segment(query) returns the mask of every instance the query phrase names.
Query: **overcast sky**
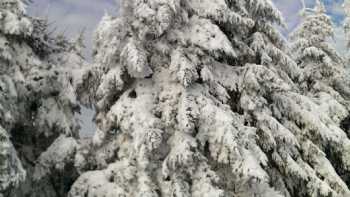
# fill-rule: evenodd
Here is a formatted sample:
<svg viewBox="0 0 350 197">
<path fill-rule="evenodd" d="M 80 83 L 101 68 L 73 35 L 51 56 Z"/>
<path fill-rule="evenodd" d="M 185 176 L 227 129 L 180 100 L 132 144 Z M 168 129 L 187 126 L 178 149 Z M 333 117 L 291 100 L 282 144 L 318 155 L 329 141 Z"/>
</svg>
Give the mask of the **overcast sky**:
<svg viewBox="0 0 350 197">
<path fill-rule="evenodd" d="M 117 14 L 118 6 L 118 0 L 33 0 L 34 3 L 30 5 L 28 11 L 30 15 L 38 16 L 40 17 L 47 16 L 55 28 L 56 26 L 59 33 L 64 32 L 67 37 L 72 38 L 76 37 L 82 29 L 86 29 L 85 33 L 85 37 L 87 48 L 86 53 L 87 59 L 91 60 L 90 54 L 91 54 L 93 32 L 100 20 L 106 12 L 113 15 Z M 335 31 L 334 44 L 340 53 L 345 53 L 346 49 L 345 43 L 345 39 L 341 25 L 344 15 L 341 7 L 343 0 L 323 0 L 327 8 L 328 15 L 331 15 L 336 26 Z M 299 16 L 298 14 L 302 6 L 301 1 L 299 0 L 273 0 L 282 13 L 288 26 L 284 33 L 291 31 L 299 22 Z M 92 118 L 94 113 L 92 110 L 84 109 L 82 114 L 79 118 L 83 121 L 82 128 L 82 134 L 89 136 L 95 131 L 95 127 L 92 122 Z M 316 0 L 305 0 L 307 7 L 312 7 Z"/>
</svg>

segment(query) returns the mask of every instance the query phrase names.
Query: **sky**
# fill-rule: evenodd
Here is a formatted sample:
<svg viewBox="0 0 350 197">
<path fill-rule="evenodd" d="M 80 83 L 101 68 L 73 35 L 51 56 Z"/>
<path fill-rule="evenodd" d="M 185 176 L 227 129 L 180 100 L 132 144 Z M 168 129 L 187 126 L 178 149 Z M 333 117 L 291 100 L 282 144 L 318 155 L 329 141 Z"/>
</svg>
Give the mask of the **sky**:
<svg viewBox="0 0 350 197">
<path fill-rule="evenodd" d="M 347 51 L 345 35 L 343 30 L 342 23 L 344 19 L 344 13 L 342 7 L 344 0 L 321 0 L 325 5 L 327 10 L 327 14 L 332 17 L 335 32 L 334 37 L 331 42 L 340 54 L 344 55 Z M 275 4 L 277 8 L 281 11 L 288 26 L 286 30 L 282 30 L 284 33 L 293 31 L 294 28 L 299 24 L 300 20 L 299 14 L 302 7 L 301 0 L 272 0 Z M 311 8 L 315 5 L 315 0 L 305 0 L 306 7 Z"/>
<path fill-rule="evenodd" d="M 92 61 L 91 55 L 93 39 L 93 33 L 98 23 L 106 12 L 112 15 L 116 15 L 118 11 L 118 0 L 31 0 L 34 2 L 28 6 L 28 14 L 32 16 L 43 17 L 47 17 L 51 23 L 51 27 L 57 29 L 56 32 L 65 34 L 69 38 L 73 39 L 77 37 L 83 29 L 85 31 L 85 43 L 87 47 L 85 53 L 87 60 Z M 331 16 L 335 25 L 335 35 L 332 41 L 337 50 L 341 53 L 345 54 L 346 49 L 345 42 L 345 38 L 341 24 L 341 23 L 344 18 L 344 14 L 341 6 L 344 0 L 322 0 L 326 6 L 328 14 Z M 299 12 L 302 7 L 301 0 L 272 0 L 284 16 L 287 28 L 282 30 L 285 36 L 296 27 L 300 21 Z M 82 113 L 78 118 L 82 121 L 82 130 L 81 134 L 84 136 L 91 136 L 94 132 L 96 128 L 92 121 L 92 119 L 95 111 L 83 108 Z M 314 4 L 315 0 L 305 0 L 306 6 L 311 8 Z"/>
<path fill-rule="evenodd" d="M 56 33 L 63 33 L 69 38 L 74 39 L 84 30 L 85 39 L 85 43 L 87 47 L 86 54 L 85 54 L 89 60 L 91 60 L 90 56 L 92 49 L 93 33 L 98 23 L 106 12 L 112 14 L 117 13 L 118 7 L 117 0 L 30 0 L 34 2 L 28 6 L 28 14 L 32 16 L 41 17 L 47 17 L 49 20 L 51 25 L 51 29 L 56 29 Z"/>
</svg>

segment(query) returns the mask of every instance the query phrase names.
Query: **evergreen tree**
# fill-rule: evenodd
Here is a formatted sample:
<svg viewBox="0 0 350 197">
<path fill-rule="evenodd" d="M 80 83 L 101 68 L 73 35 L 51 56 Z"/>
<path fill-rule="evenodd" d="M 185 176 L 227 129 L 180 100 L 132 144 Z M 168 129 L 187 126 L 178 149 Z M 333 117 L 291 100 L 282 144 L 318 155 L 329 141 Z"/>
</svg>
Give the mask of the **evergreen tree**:
<svg viewBox="0 0 350 197">
<path fill-rule="evenodd" d="M 50 36 L 47 32 L 47 21 L 28 17 L 25 13 L 25 3 L 20 0 L 1 0 L 0 5 L 0 196 L 13 197 L 35 197 L 64 196 L 77 175 L 73 166 L 75 152 L 78 146 L 77 140 L 79 127 L 75 119 L 74 114 L 78 109 L 74 88 L 74 84 L 63 65 L 71 65 L 78 64 L 77 58 L 62 59 L 69 54 L 79 53 L 68 49 L 74 48 L 72 43 Z"/>
<path fill-rule="evenodd" d="M 285 42 L 274 26 L 283 24 L 283 19 L 270 0 L 146 0 L 123 0 L 119 17 L 105 16 L 97 30 L 95 44 L 95 67 L 84 78 L 88 92 L 96 93 L 88 101 L 94 101 L 97 110 L 96 121 L 98 128 L 90 146 L 83 147 L 77 152 L 75 165 L 82 174 L 69 192 L 69 197 L 115 196 L 156 197 L 165 196 L 190 197 L 220 197 L 225 196 L 252 197 L 311 196 L 315 197 L 342 196 L 350 195 L 347 185 L 347 171 L 350 167 L 350 141 L 345 133 L 339 126 L 341 120 L 347 116 L 347 110 L 341 102 L 331 96 L 321 98 L 332 101 L 325 106 L 312 96 L 302 94 L 298 85 L 305 78 L 298 66 L 285 51 Z"/>
<path fill-rule="evenodd" d="M 30 23 L 28 18 L 24 17 L 24 4 L 20 1 L 15 1 L 7 0 L 0 3 L 0 50 L 1 48 L 0 57 L 0 69 L 1 76 L 0 82 L 1 86 L 0 97 L 0 111 L 1 115 L 0 122 L 0 145 L 1 149 L 0 154 L 0 196 L 2 197 L 7 189 L 19 185 L 17 184 L 25 179 L 26 174 L 15 150 L 13 144 L 10 140 L 10 134 L 8 130 L 14 126 L 14 117 L 17 112 L 17 108 L 15 100 L 19 97 L 15 88 L 15 83 L 9 74 L 11 72 L 15 74 L 16 72 L 15 68 L 10 64 L 13 57 L 10 50 L 11 47 L 7 38 L 5 35 L 18 36 L 23 37 L 31 33 L 32 29 L 31 23 Z"/>
<path fill-rule="evenodd" d="M 304 9 L 302 13 L 303 21 L 292 34 L 291 38 L 292 42 L 292 51 L 294 51 L 294 57 L 298 63 L 298 65 L 302 70 L 303 76 L 300 85 L 303 93 L 311 98 L 320 105 L 320 109 L 332 119 L 349 135 L 349 103 L 350 95 L 349 82 L 344 65 L 344 60 L 331 45 L 329 41 L 334 35 L 333 25 L 330 17 L 326 14 L 326 10 L 322 2 L 316 0 L 316 6 L 312 9 Z M 350 182 L 347 165 L 336 163 L 337 157 L 330 146 L 324 150 L 336 171 L 349 186 Z M 339 143 L 335 141 L 331 143 Z"/>
<path fill-rule="evenodd" d="M 324 6 L 319 0 L 313 10 L 303 10 L 303 21 L 299 27 L 294 31 L 291 37 L 292 41 L 292 51 L 294 51 L 294 55 L 296 60 L 303 71 L 304 74 L 301 86 L 304 93 L 313 94 L 324 92 L 329 94 L 336 98 L 339 102 L 347 106 L 350 98 L 350 90 L 348 86 L 350 85 L 345 75 L 346 74 L 343 60 L 337 52 L 331 45 L 329 41 L 334 35 L 333 25 L 330 17 L 327 14 Z"/>
</svg>

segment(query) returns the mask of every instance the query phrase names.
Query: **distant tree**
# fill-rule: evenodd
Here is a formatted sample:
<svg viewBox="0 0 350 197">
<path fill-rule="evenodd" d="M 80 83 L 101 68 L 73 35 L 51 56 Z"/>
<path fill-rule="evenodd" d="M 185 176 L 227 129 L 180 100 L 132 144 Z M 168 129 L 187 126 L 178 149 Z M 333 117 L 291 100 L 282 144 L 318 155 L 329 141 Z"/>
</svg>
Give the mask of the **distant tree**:
<svg viewBox="0 0 350 197">
<path fill-rule="evenodd" d="M 302 14 L 303 19 L 301 23 L 291 35 L 293 56 L 304 74 L 300 83 L 302 92 L 315 100 L 326 113 L 334 120 L 339 123 L 340 127 L 349 135 L 349 119 L 350 83 L 348 78 L 344 60 L 332 46 L 329 41 L 334 35 L 334 31 L 331 17 L 327 15 L 325 7 L 321 1 L 316 1 L 316 6 L 312 9 L 303 9 Z M 331 149 L 329 144 L 325 151 L 330 160 L 334 162 L 334 168 L 349 186 L 350 178 L 347 174 L 349 173 L 347 165 L 338 165 L 335 161 L 339 159 Z M 342 155 L 344 161 L 349 159 Z M 341 143 L 336 141 L 333 143 Z"/>
<path fill-rule="evenodd" d="M 78 145 L 77 140 L 79 127 L 74 115 L 78 109 L 78 105 L 72 80 L 69 80 L 71 74 L 64 65 L 84 66 L 83 62 L 73 61 L 79 58 L 68 58 L 68 54 L 72 56 L 76 53 L 81 58 L 79 49 L 67 41 L 49 36 L 47 30 L 47 21 L 29 17 L 25 13 L 25 3 L 20 0 L 1 0 L 0 5 L 0 197 L 37 197 L 64 196 L 77 175 L 73 167 L 74 155 Z"/>
<path fill-rule="evenodd" d="M 285 42 L 275 26 L 284 24 L 280 13 L 269 0 L 179 0 L 155 0 L 149 1 L 123 0 L 119 17 L 105 16 L 96 31 L 95 46 L 95 66 L 85 77 L 87 92 L 93 93 L 87 101 L 95 101 L 97 130 L 90 146 L 81 148 L 76 156 L 76 166 L 82 174 L 69 192 L 69 197 L 116 196 L 155 197 L 166 196 L 189 197 L 219 197 L 226 196 L 251 197 L 312 196 L 316 197 L 346 196 L 350 194 L 342 170 L 350 169 L 350 141 L 345 133 L 339 126 L 341 121 L 348 113 L 345 107 L 331 96 L 327 97 L 332 102 L 325 106 L 312 96 L 302 94 L 299 85 L 304 79 L 303 71 L 286 51 Z"/>
<path fill-rule="evenodd" d="M 320 1 L 316 1 L 317 3 L 314 9 L 304 10 L 303 15 L 303 21 L 292 34 L 291 38 L 292 42 L 292 49 L 296 60 L 303 71 L 303 75 L 302 88 L 305 93 L 314 94 L 320 92 L 325 92 L 330 94 L 343 104 L 348 105 L 347 102 L 342 101 L 344 97 L 348 102 L 350 98 L 349 80 L 347 78 L 343 59 L 331 45 L 329 41 L 334 35 L 333 25 L 330 17 L 326 13 L 325 7 Z"/>
</svg>

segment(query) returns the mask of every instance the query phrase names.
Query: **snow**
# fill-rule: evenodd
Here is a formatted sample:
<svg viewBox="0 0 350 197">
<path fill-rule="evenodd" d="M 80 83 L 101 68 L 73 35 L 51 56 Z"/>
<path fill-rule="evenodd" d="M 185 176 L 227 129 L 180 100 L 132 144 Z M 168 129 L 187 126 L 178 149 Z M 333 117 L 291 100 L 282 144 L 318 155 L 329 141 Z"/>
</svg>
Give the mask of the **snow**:
<svg viewBox="0 0 350 197">
<path fill-rule="evenodd" d="M 6 130 L 0 126 L 0 159 L 0 191 L 4 191 L 5 190 L 9 187 L 14 187 L 18 186 L 21 182 L 25 180 L 26 176 L 26 172 L 21 163 L 18 157 L 17 153 L 10 140 L 9 135 Z"/>
<path fill-rule="evenodd" d="M 236 54 L 230 43 L 229 39 L 222 33 L 220 29 L 209 20 L 205 19 L 194 17 L 189 21 L 188 27 L 189 28 L 185 30 L 184 35 L 179 35 L 182 39 L 186 39 L 190 44 L 197 46 L 208 52 L 212 54 L 216 57 L 220 57 L 221 55 L 225 55 L 233 57 L 236 57 Z"/>
<path fill-rule="evenodd" d="M 139 78 L 143 78 L 148 76 L 152 74 L 153 72 L 151 68 L 149 67 L 148 63 L 148 59 L 146 51 L 144 49 L 137 46 L 138 45 L 134 39 L 130 39 L 125 46 L 121 54 L 120 55 L 123 61 L 123 63 L 127 68 L 128 72 L 132 77 Z"/>
<path fill-rule="evenodd" d="M 63 171 L 67 163 L 69 163 L 70 159 L 71 163 L 75 153 L 78 146 L 78 145 L 75 139 L 71 137 L 67 137 L 63 135 L 62 135 L 56 139 L 51 145 L 48 149 L 39 156 L 38 163 L 35 167 L 34 176 L 36 180 L 38 180 L 42 178 L 48 174 L 51 170 L 55 169 L 59 171 Z"/>
<path fill-rule="evenodd" d="M 215 0 L 191 0 L 184 2 L 173 0 L 124 0 L 119 17 L 105 16 L 95 33 L 94 65 L 87 64 L 82 55 L 84 46 L 82 35 L 72 42 L 68 42 L 61 38 L 51 39 L 34 47 L 27 39 L 44 39 L 23 20 L 33 21 L 24 15 L 20 7 L 6 8 L 0 6 L 0 62 L 5 62 L 0 79 L 0 129 L 0 164 L 0 191 L 16 191 L 12 196 L 19 196 L 45 190 L 56 196 L 82 197 L 107 196 L 136 196 L 155 197 L 160 196 L 209 197 L 237 196 L 242 197 L 349 196 L 348 179 L 350 168 L 350 140 L 340 124 L 349 117 L 350 84 L 344 75 L 344 60 L 326 41 L 333 33 L 331 22 L 320 1 L 315 8 L 304 13 L 302 23 L 291 37 L 292 52 L 276 29 L 276 25 L 283 26 L 283 18 L 270 0 L 237 0 L 233 1 Z M 96 128 L 92 138 L 79 139 L 79 110 L 81 106 L 84 115 L 91 107 Z M 18 142 L 21 130 L 26 130 L 23 141 Z M 21 43 L 10 38 L 8 34 L 21 38 Z M 42 54 L 36 54 L 43 46 L 47 47 Z M 42 184 L 28 188 L 33 182 Z M 63 181 L 64 191 L 58 186 Z"/>
<path fill-rule="evenodd" d="M 251 27 L 255 26 L 254 25 L 254 21 L 248 18 L 245 18 L 227 8 L 227 3 L 223 0 L 203 0 L 199 1 L 191 0 L 193 1 L 189 1 L 189 6 L 200 16 L 212 18 L 220 22 L 223 22 L 228 23 L 232 25 L 241 25 Z"/>
<path fill-rule="evenodd" d="M 190 86 L 191 84 L 197 80 L 199 76 L 198 75 L 196 68 L 197 66 L 183 54 L 181 49 L 179 49 L 174 51 L 171 55 L 171 59 L 170 68 L 173 73 L 177 76 L 177 80 L 186 87 Z"/>
</svg>

